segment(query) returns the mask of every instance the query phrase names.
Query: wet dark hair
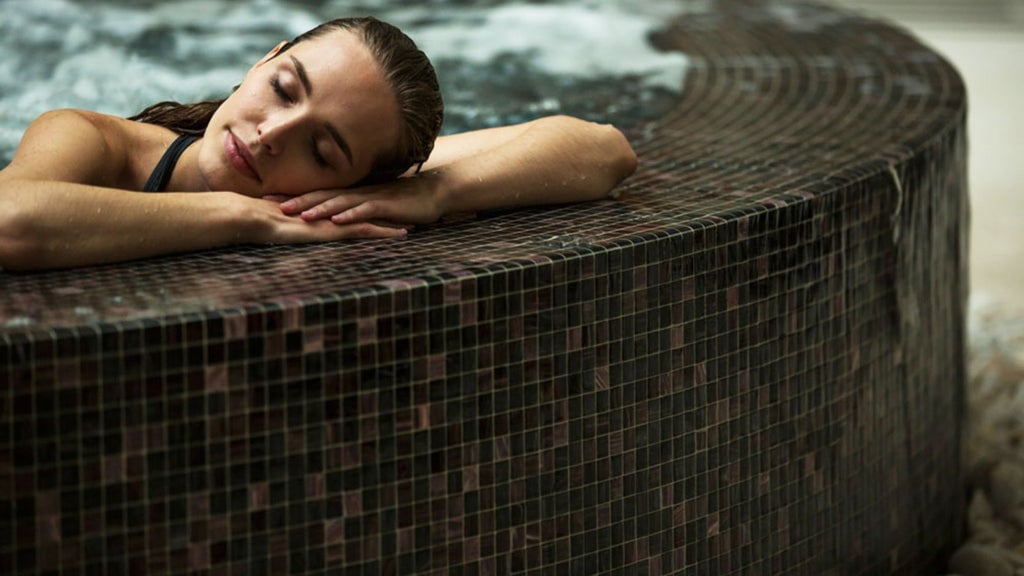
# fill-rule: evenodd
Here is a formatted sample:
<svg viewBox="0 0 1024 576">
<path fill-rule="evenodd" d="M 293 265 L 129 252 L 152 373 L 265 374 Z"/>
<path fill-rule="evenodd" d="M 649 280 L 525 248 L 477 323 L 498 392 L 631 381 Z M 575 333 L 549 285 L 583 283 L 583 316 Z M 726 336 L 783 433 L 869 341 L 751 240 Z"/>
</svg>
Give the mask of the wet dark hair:
<svg viewBox="0 0 1024 576">
<path fill-rule="evenodd" d="M 347 30 L 354 32 L 364 43 L 381 68 L 387 81 L 391 85 L 401 111 L 400 137 L 397 145 L 376 158 L 369 173 L 359 184 L 376 183 L 396 178 L 414 165 L 420 165 L 428 159 L 443 122 L 443 103 L 435 71 L 428 58 L 409 37 L 396 27 L 372 17 L 338 18 L 324 23 L 298 36 L 279 50 L 275 57 L 299 42 L 319 37 L 334 31 Z M 179 134 L 202 135 L 214 113 L 225 100 L 221 99 L 184 104 L 172 101 L 165 101 L 150 106 L 128 119 L 163 126 Z"/>
</svg>

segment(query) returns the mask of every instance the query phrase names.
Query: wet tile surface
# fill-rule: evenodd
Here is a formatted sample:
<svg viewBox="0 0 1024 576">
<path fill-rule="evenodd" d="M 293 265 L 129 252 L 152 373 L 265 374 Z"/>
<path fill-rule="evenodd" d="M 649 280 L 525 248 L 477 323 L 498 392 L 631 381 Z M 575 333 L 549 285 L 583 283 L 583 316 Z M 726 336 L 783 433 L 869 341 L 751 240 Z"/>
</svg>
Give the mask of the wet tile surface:
<svg viewBox="0 0 1024 576">
<path fill-rule="evenodd" d="M 957 541 L 962 511 L 958 456 L 966 284 L 965 93 L 956 73 L 933 53 L 892 27 L 803 3 L 789 11 L 737 0 L 670 22 L 654 42 L 692 57 L 683 100 L 659 122 L 627 127 L 643 164 L 615 201 L 462 218 L 418 231 L 405 240 L 291 247 L 240 248 L 46 274 L 0 274 L 0 573 L 119 571 L 135 573 L 325 573 L 597 574 L 910 573 L 938 567 Z"/>
</svg>

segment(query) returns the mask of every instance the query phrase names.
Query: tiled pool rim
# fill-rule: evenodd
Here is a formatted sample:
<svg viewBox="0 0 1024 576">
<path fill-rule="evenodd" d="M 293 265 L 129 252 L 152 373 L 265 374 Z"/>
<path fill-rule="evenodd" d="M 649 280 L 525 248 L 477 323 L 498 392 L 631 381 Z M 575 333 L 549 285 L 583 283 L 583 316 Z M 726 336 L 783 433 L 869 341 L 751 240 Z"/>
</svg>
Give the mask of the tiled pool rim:
<svg viewBox="0 0 1024 576">
<path fill-rule="evenodd" d="M 808 4 L 720 1 L 671 22 L 653 41 L 692 58 L 684 96 L 658 123 L 628 128 L 643 164 L 615 201 L 483 216 L 421 230 L 402 241 L 225 250 L 48 274 L 0 275 L 0 573 L 652 574 L 934 574 L 960 539 L 964 500 L 959 458 L 967 281 L 966 94 L 959 76 L 948 63 L 903 31 L 874 20 Z"/>
</svg>

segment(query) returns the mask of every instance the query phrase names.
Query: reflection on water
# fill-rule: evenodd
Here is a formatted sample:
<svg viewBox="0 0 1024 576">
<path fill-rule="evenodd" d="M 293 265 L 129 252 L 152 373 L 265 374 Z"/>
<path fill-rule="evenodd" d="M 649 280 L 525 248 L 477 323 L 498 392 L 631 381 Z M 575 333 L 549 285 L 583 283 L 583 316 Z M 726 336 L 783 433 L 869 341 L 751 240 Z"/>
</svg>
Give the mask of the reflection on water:
<svg viewBox="0 0 1024 576">
<path fill-rule="evenodd" d="M 516 3 L 464 0 L 408 3 L 397 0 L 257 0 L 241 3 L 224 0 L 157 1 L 153 0 L 0 0 L 0 45 L 5 56 L 0 62 L 0 165 L 7 164 L 26 125 L 44 110 L 65 107 L 85 108 L 127 116 L 154 102 L 167 99 L 187 101 L 224 96 L 257 58 L 282 39 L 288 39 L 322 21 L 339 16 L 373 15 L 401 26 L 432 57 L 438 70 L 446 102 L 446 133 L 562 112 L 597 120 L 626 124 L 660 117 L 678 96 L 686 65 L 685 55 L 656 52 L 645 39 L 680 8 L 677 1 L 649 0 L 639 7 L 628 0 L 598 0 Z"/>
</svg>

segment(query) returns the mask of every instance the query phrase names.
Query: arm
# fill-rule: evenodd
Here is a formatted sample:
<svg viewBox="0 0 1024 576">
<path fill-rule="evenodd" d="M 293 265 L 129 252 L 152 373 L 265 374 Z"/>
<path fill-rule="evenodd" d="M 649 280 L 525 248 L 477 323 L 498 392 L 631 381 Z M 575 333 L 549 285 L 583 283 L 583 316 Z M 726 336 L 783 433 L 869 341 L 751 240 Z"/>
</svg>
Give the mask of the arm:
<svg viewBox="0 0 1024 576">
<path fill-rule="evenodd" d="M 75 111 L 57 111 L 42 115 L 27 130 L 10 165 L 0 171 L 0 267 L 12 269 L 37 269 L 65 267 L 115 261 L 250 242 L 295 242 L 404 233 L 363 223 L 359 228 L 337 226 L 327 222 L 313 224 L 285 216 L 273 203 L 228 192 L 204 192 L 145 194 L 111 187 L 127 164 L 122 146 L 98 117 Z"/>
<path fill-rule="evenodd" d="M 284 202 L 281 209 L 290 214 L 301 213 L 306 220 L 330 218 L 336 223 L 381 219 L 399 222 L 430 222 L 445 214 L 594 200 L 607 196 L 616 185 L 636 169 L 637 158 L 625 137 L 612 126 L 596 124 L 565 116 L 553 116 L 514 126 L 479 131 L 439 138 L 433 154 L 420 174 L 383 185 L 348 190 L 315 192 Z"/>
</svg>

